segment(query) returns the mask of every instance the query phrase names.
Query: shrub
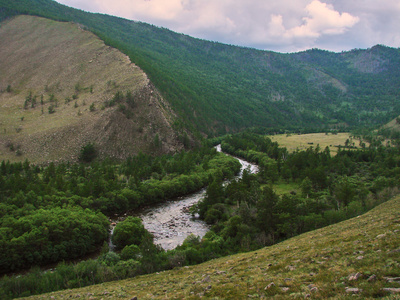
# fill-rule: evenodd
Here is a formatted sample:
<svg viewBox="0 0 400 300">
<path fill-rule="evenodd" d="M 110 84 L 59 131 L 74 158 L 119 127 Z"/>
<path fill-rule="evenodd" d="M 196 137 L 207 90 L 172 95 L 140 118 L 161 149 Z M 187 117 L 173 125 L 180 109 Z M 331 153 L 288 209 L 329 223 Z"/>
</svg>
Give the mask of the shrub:
<svg viewBox="0 0 400 300">
<path fill-rule="evenodd" d="M 117 249 L 122 249 L 128 245 L 140 245 L 145 235 L 149 235 L 148 231 L 144 227 L 140 219 L 136 217 L 129 217 L 121 222 L 117 224 L 114 230 L 112 237 L 112 241 L 114 245 L 115 245 Z"/>
<path fill-rule="evenodd" d="M 93 143 L 88 143 L 88 144 L 82 147 L 79 159 L 80 161 L 89 163 L 95 159 L 97 155 L 97 152 Z"/>
</svg>

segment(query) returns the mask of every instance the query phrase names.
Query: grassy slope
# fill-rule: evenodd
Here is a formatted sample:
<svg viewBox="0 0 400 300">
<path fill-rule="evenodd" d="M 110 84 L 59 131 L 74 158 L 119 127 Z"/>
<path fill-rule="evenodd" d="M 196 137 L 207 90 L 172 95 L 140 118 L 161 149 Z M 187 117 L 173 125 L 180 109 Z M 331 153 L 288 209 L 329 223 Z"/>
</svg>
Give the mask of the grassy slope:
<svg viewBox="0 0 400 300">
<path fill-rule="evenodd" d="M 107 46 L 97 37 L 74 24 L 57 22 L 42 18 L 27 16 L 20 16 L 6 22 L 0 28 L 0 125 L 0 159 L 19 160 L 29 159 L 34 162 L 43 162 L 51 160 L 76 160 L 81 147 L 90 141 L 96 143 L 102 156 L 122 158 L 140 151 L 150 151 L 154 136 L 158 133 L 164 145 L 164 152 L 180 148 L 171 126 L 173 115 L 142 70 L 130 62 L 129 58 L 115 49 Z M 129 121 L 118 109 L 118 105 L 111 108 L 102 109 L 104 101 L 112 99 L 117 91 L 125 92 L 129 90 L 133 92 L 135 99 L 135 106 Z M 24 102 L 29 93 L 37 97 L 36 107 L 24 109 Z M 49 101 L 52 94 L 58 101 L 54 114 L 48 114 L 48 107 L 56 104 Z M 10 144 L 20 148 L 22 156 L 16 156 L 16 152 L 8 150 Z M 92 103 L 96 109 L 92 112 L 89 108 Z M 7 86 L 11 86 L 11 92 L 6 92 Z M 43 95 L 44 105 L 39 104 Z M 73 99 L 75 93 L 79 98 Z M 66 103 L 68 97 L 72 102 Z"/>
<path fill-rule="evenodd" d="M 346 298 L 353 299 L 352 293 L 346 291 L 347 287 L 360 289 L 355 298 L 361 299 L 389 295 L 383 288 L 400 288 L 400 283 L 387 282 L 386 277 L 400 277 L 400 241 L 398 237 L 400 230 L 400 197 L 396 197 L 361 216 L 289 239 L 276 245 L 253 252 L 236 255 L 214 260 L 200 265 L 175 269 L 170 271 L 73 290 L 67 290 L 30 298 L 31 299 L 57 299 L 81 297 L 92 299 L 130 299 L 136 295 L 139 299 L 196 299 L 202 296 L 215 299 L 224 298 L 236 299 L 255 298 L 275 295 L 277 299 L 296 298 L 303 299 L 307 294 L 314 298 Z M 350 280 L 349 276 L 359 272 L 362 276 L 356 280 Z M 368 281 L 369 276 L 376 274 L 376 280 Z M 272 281 L 276 286 L 265 289 Z"/>
</svg>

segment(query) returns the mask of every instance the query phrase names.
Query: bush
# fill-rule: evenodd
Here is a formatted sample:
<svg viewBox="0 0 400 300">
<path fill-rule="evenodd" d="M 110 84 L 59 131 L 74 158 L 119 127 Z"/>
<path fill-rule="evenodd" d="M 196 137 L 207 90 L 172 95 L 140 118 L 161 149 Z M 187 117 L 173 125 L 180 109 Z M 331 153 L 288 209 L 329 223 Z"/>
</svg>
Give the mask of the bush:
<svg viewBox="0 0 400 300">
<path fill-rule="evenodd" d="M 140 219 L 136 217 L 129 217 L 121 222 L 117 224 L 114 230 L 112 237 L 112 241 L 114 245 L 115 245 L 117 249 L 122 249 L 126 246 L 131 245 L 140 245 L 145 235 L 151 235 L 144 227 Z"/>
<path fill-rule="evenodd" d="M 136 245 L 128 245 L 124 247 L 121 252 L 121 258 L 124 260 L 137 259 L 140 253 L 140 248 Z"/>
<path fill-rule="evenodd" d="M 98 259 L 100 263 L 105 265 L 108 266 L 113 266 L 117 264 L 120 260 L 120 256 L 114 252 L 108 252 L 108 253 L 101 255 Z"/>
<path fill-rule="evenodd" d="M 82 147 L 79 159 L 80 161 L 89 163 L 95 159 L 97 155 L 97 152 L 93 143 L 90 143 Z"/>
</svg>

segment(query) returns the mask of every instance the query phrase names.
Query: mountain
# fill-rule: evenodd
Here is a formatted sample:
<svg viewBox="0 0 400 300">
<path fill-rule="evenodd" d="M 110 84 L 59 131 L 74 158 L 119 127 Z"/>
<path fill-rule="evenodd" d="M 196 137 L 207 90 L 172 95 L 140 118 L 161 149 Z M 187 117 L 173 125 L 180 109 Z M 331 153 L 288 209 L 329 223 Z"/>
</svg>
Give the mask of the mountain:
<svg viewBox="0 0 400 300">
<path fill-rule="evenodd" d="M 175 152 L 184 148 L 171 124 L 177 117 L 142 70 L 130 62 L 129 58 L 117 50 L 108 46 L 92 33 L 84 30 L 77 24 L 61 22 L 32 16 L 19 16 L 4 22 L 0 28 L 0 106 L 0 131 L 1 159 L 20 160 L 28 159 L 33 162 L 40 163 L 51 161 L 76 161 L 80 154 L 81 148 L 89 144 L 94 144 L 100 158 L 111 158 L 122 159 L 141 151 L 149 153 L 162 153 Z"/>
<path fill-rule="evenodd" d="M 336 224 L 300 235 L 275 245 L 254 251 L 217 259 L 198 265 L 174 269 L 170 271 L 158 273 L 76 289 L 66 290 L 32 297 L 28 299 L 60 299 L 86 297 L 96 299 L 136 299 L 197 299 L 201 297 L 216 299 L 243 299 L 252 298 L 256 299 L 274 297 L 281 299 L 293 298 L 298 299 L 310 298 L 315 299 L 350 299 L 355 295 L 363 299 L 369 299 L 393 295 L 394 299 L 398 299 L 399 253 L 398 233 L 400 229 L 399 220 L 400 199 L 398 196 L 361 216 Z"/>
<path fill-rule="evenodd" d="M 356 49 L 348 52 L 336 53 L 314 49 L 298 53 L 284 54 L 239 47 L 201 40 L 147 24 L 99 14 L 88 13 L 67 7 L 50 0 L 0 0 L 0 18 L 4 19 L 21 14 L 30 14 L 67 22 L 74 22 L 95 33 L 108 44 L 119 49 L 130 57 L 131 61 L 143 69 L 179 118 L 174 124 L 174 128 L 188 128 L 193 132 L 207 136 L 233 132 L 249 127 L 298 128 L 313 127 L 325 128 L 338 127 L 376 126 L 386 122 L 400 114 L 399 95 L 397 89 L 400 82 L 400 50 L 379 45 L 366 50 Z"/>
</svg>

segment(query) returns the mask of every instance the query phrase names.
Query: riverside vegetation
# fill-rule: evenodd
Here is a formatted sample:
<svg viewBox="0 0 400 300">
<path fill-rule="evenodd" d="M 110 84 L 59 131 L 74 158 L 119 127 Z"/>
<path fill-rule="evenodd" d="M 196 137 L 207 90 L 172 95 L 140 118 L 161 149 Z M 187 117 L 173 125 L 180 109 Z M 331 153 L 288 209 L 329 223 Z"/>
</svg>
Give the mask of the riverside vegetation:
<svg viewBox="0 0 400 300">
<path fill-rule="evenodd" d="M 28 299 L 74 299 L 78 298 L 99 299 L 172 299 L 257 299 L 274 297 L 274 299 L 371 299 L 375 298 L 398 299 L 400 270 L 399 261 L 400 246 L 398 236 L 400 228 L 400 197 L 398 196 L 361 216 L 291 238 L 276 245 L 250 252 L 219 258 L 196 266 L 177 267 L 172 270 L 83 288 L 71 289 L 32 297 Z"/>
<path fill-rule="evenodd" d="M 90 260 L 76 264 L 61 264 L 52 272 L 41 272 L 38 268 L 21 277 L 7 276 L 0 281 L 0 290 L 4 298 L 48 292 L 53 290 L 78 287 L 160 271 L 176 267 L 201 263 L 210 259 L 253 250 L 277 243 L 288 238 L 359 215 L 398 194 L 400 155 L 398 147 L 387 147 L 374 140 L 369 147 L 358 149 L 340 149 L 336 156 L 331 156 L 328 148 L 322 150 L 318 147 L 301 151 L 289 152 L 265 136 L 248 132 L 225 137 L 221 144 L 223 150 L 257 163 L 261 169 L 257 175 L 244 172 L 242 179 L 233 180 L 224 187 L 223 178 L 232 176 L 239 168 L 234 159 L 225 156 L 208 147 L 169 157 L 154 158 L 144 155 L 130 159 L 121 165 L 115 165 L 105 162 L 88 165 L 51 165 L 46 168 L 33 167 L 28 164 L 12 164 L 3 162 L 1 166 L 3 186 L 8 187 L 10 193 L 2 205 L 2 227 L 3 247 L 13 246 L 25 267 L 31 264 L 29 257 L 36 257 L 33 250 L 39 246 L 62 250 L 59 254 L 51 253 L 41 261 L 51 261 L 56 257 L 66 259 L 62 255 L 69 243 L 75 246 L 82 240 L 77 229 L 68 241 L 59 240 L 61 245 L 54 247 L 57 241 L 50 238 L 62 232 L 55 229 L 48 234 L 46 227 L 48 223 L 42 222 L 37 228 L 31 220 L 43 218 L 45 209 L 56 212 L 51 222 L 57 224 L 57 212 L 72 210 L 71 214 L 84 214 L 99 219 L 99 240 L 103 237 L 107 225 L 103 213 L 108 215 L 141 205 L 146 205 L 186 193 L 208 184 L 205 198 L 193 209 L 212 227 L 202 240 L 194 236 L 188 237 L 182 245 L 173 250 L 165 251 L 154 245 L 151 236 L 143 227 L 138 219 L 130 218 L 117 224 L 113 239 L 119 252 L 108 252 L 107 244 L 98 260 Z M 294 191 L 280 195 L 275 193 L 274 187 L 288 182 L 297 187 Z M 6 254 L 1 261 L 8 270 L 17 269 Z M 85 239 L 87 251 L 93 245 L 102 245 L 95 240 Z M 23 179 L 25 175 L 35 178 L 30 186 Z M 25 192 L 19 193 L 9 187 L 17 186 Z M 18 236 L 18 228 L 25 228 L 25 234 Z M 26 248 L 33 241 L 38 243 L 36 247 Z M 41 195 L 39 191 L 43 191 L 48 195 Z M 25 254 L 21 249 L 28 249 Z M 130 238 L 134 232 L 135 239 Z"/>
<path fill-rule="evenodd" d="M 225 178 L 232 176 L 240 170 L 240 163 L 233 158 L 216 152 L 216 150 L 208 147 L 169 156 L 154 157 L 144 154 L 133 157 L 120 164 L 116 164 L 109 161 L 75 164 L 50 164 L 46 167 L 31 165 L 27 160 L 23 163 L 12 163 L 3 161 L 0 166 L 0 187 L 1 191 L 0 216 L 0 247 L 1 251 L 0 268 L 3 273 L 16 271 L 38 265 L 42 265 L 80 257 L 101 247 L 107 240 L 109 223 L 105 215 L 110 216 L 114 214 L 168 200 L 196 191 L 205 186 L 215 177 Z M 73 278 L 65 278 L 56 285 L 60 288 L 75 286 L 119 278 L 117 274 L 110 275 L 88 282 L 85 276 L 79 279 Z M 53 284 L 47 283 L 43 286 L 37 282 L 25 291 L 13 291 L 10 295 L 6 278 L 0 285 L 1 297 L 33 292 L 38 289 L 54 289 Z M 81 159 L 88 158 L 93 150 L 93 144 L 82 149 Z M 86 269 L 90 264 L 83 263 L 79 268 Z M 105 259 L 110 259 L 114 253 L 106 254 Z M 158 251 L 150 240 L 149 243 Z M 120 230 L 119 225 L 115 230 Z"/>
</svg>

